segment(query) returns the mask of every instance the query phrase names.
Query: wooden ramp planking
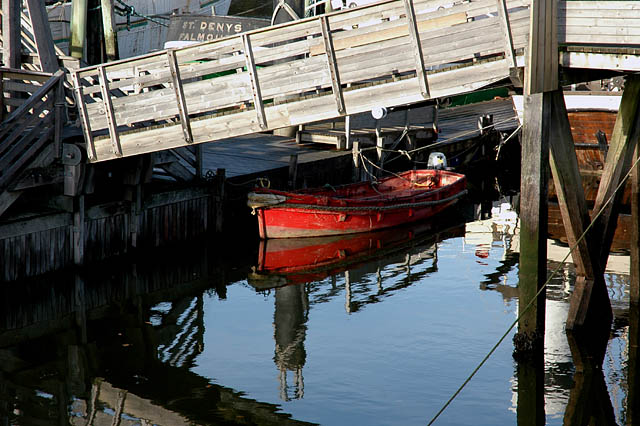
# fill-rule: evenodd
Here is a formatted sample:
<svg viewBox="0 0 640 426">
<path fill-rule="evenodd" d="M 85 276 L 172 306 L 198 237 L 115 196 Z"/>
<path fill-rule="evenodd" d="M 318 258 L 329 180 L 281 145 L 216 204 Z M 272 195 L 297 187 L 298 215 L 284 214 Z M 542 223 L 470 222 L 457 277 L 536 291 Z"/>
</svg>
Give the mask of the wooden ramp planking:
<svg viewBox="0 0 640 426">
<path fill-rule="evenodd" d="M 220 168 L 224 168 L 226 177 L 231 179 L 243 176 L 248 176 L 289 166 L 290 155 L 298 155 L 298 164 L 339 156 L 347 155 L 351 156 L 351 152 L 343 152 L 312 149 L 306 146 L 296 144 L 294 139 L 284 137 L 258 133 L 253 135 L 241 136 L 221 140 L 214 143 L 203 144 L 203 170 L 215 171 Z"/>
<path fill-rule="evenodd" d="M 340 117 L 343 104 L 348 115 L 367 112 L 376 106 L 395 106 L 425 101 L 423 85 L 428 84 L 429 97 L 442 97 L 471 91 L 509 77 L 509 63 L 504 57 L 505 45 L 495 0 L 486 0 L 454 5 L 442 1 L 415 0 L 413 6 L 419 44 L 412 36 L 404 2 L 389 1 L 249 32 L 238 36 L 73 71 L 75 90 L 90 160 L 99 161 L 188 145 L 192 134 L 194 144 L 289 126 L 304 124 Z M 528 2 L 512 0 L 508 3 L 515 50 L 520 51 L 525 47 L 528 28 Z M 424 63 L 424 72 L 415 72 L 418 62 Z M 174 60 L 177 65 L 172 74 L 171 65 Z M 422 47 L 418 53 L 414 48 L 415 44 Z"/>
<path fill-rule="evenodd" d="M 526 66 L 524 52 L 529 36 L 530 0 L 507 0 L 504 14 L 501 0 L 483 0 L 455 3 L 445 0 L 388 0 L 365 6 L 251 31 L 237 36 L 72 71 L 76 97 L 90 161 L 101 161 L 286 127 L 306 124 L 364 112 L 381 105 L 391 107 L 470 92 L 508 78 L 514 66 Z M 640 11 L 634 1 L 560 1 L 557 16 L 559 64 L 568 67 L 634 71 L 640 70 L 640 23 Z"/>
</svg>

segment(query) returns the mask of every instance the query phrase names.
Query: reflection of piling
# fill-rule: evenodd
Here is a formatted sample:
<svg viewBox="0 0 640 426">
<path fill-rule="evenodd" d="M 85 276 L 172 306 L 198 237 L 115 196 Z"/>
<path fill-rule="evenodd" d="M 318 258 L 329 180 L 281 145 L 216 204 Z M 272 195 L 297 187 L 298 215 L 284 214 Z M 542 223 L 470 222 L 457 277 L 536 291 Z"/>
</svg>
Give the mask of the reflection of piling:
<svg viewBox="0 0 640 426">
<path fill-rule="evenodd" d="M 304 346 L 304 342 L 306 335 L 306 323 L 308 316 L 308 297 L 304 286 L 298 285 L 292 285 L 279 288 L 275 290 L 274 335 L 276 344 L 274 360 L 280 372 L 279 378 L 280 382 L 281 397 L 284 401 L 290 399 L 287 389 L 287 371 L 294 372 L 295 399 L 303 397 L 304 387 L 302 369 L 306 361 L 306 354 Z"/>
<path fill-rule="evenodd" d="M 588 424 L 609 425 L 615 425 L 616 421 L 614 411 L 603 374 L 602 365 L 608 344 L 608 333 L 603 330 L 600 332 L 590 333 L 588 337 L 568 331 L 567 336 L 572 356 L 576 369 L 574 376 L 574 383 L 564 415 L 564 425 L 584 425 Z"/>
<path fill-rule="evenodd" d="M 519 361 L 517 367 L 517 372 L 518 386 L 517 393 L 518 397 L 517 408 L 517 422 L 518 426 L 536 426 L 545 424 L 544 393 L 544 357 L 543 348 L 540 346 L 529 352 L 527 357 Z"/>
<path fill-rule="evenodd" d="M 628 389 L 627 402 L 627 425 L 640 424 L 640 375 L 638 361 L 638 346 L 640 342 L 640 307 L 636 304 L 631 304 L 629 314 L 629 339 L 628 343 L 627 380 Z"/>
</svg>

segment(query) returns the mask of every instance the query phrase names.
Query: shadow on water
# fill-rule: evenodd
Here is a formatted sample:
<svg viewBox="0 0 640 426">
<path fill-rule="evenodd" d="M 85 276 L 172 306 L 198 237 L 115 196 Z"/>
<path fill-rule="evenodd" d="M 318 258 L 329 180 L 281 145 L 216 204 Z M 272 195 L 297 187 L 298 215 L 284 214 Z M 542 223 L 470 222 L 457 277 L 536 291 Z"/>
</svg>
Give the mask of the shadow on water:
<svg viewBox="0 0 640 426">
<path fill-rule="evenodd" d="M 223 259 L 202 244 L 165 251 L 155 251 L 150 259 L 120 266 L 111 264 L 2 288 L 2 313 L 0 325 L 0 425 L 52 424 L 147 424 L 170 425 L 209 424 L 308 424 L 293 420 L 276 405 L 253 400 L 232 389 L 213 384 L 209 380 L 190 371 L 196 357 L 204 348 L 203 296 L 210 293 L 225 299 L 227 283 L 247 276 L 247 267 L 228 258 Z"/>
<path fill-rule="evenodd" d="M 279 399 L 285 402 L 305 398 L 305 385 L 302 371 L 307 362 L 307 337 L 310 308 L 344 297 L 344 310 L 351 315 L 382 303 L 439 271 L 439 242 L 449 239 L 462 239 L 475 248 L 475 260 L 481 263 L 497 241 L 504 251 L 493 271 L 485 274 L 478 287 L 482 290 L 499 292 L 505 302 L 517 300 L 517 289 L 504 278 L 518 267 L 517 239 L 493 228 L 478 230 L 463 222 L 490 217 L 492 203 L 460 205 L 460 216 L 452 215 L 405 228 L 340 238 L 270 241 L 219 250 L 202 241 L 170 249 L 153 251 L 147 260 L 116 261 L 22 283 L 8 284 L 0 289 L 0 425 L 46 425 L 155 424 L 159 425 L 216 424 L 261 424 L 268 425 L 309 424 L 292 418 L 281 405 L 249 398 L 240 390 L 212 383 L 212 379 L 195 373 L 193 368 L 204 349 L 204 327 L 215 328 L 217 324 L 205 324 L 204 301 L 209 295 L 226 300 L 230 284 L 246 280 L 257 292 L 273 294 L 273 361 L 278 372 Z M 550 362 L 543 353 L 516 363 L 513 392 L 517 395 L 516 416 L 518 425 L 545 424 L 545 398 L 551 385 L 558 385 L 568 400 L 563 406 L 565 425 L 615 424 L 616 419 L 603 368 L 604 355 L 611 337 L 607 334 L 598 339 L 569 336 L 566 359 Z M 639 329 L 637 306 L 626 316 L 618 315 L 617 328 L 628 334 L 624 413 L 627 425 L 639 421 L 637 357 Z M 564 281 L 549 291 L 549 300 L 565 304 L 568 298 Z M 483 191 L 496 189 L 489 181 Z"/>
</svg>

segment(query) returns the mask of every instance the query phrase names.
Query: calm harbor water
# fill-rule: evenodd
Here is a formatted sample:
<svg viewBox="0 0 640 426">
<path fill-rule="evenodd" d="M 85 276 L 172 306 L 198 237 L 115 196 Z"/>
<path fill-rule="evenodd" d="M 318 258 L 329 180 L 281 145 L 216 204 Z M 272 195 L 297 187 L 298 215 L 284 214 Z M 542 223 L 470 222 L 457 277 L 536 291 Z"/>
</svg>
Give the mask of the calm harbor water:
<svg viewBox="0 0 640 426">
<path fill-rule="evenodd" d="M 231 424 L 425 425 L 452 395 L 517 317 L 518 237 L 512 222 L 497 224 L 489 220 L 444 225 L 441 219 L 414 227 L 334 241 L 308 241 L 300 246 L 249 241 L 221 251 L 202 242 L 156 252 L 145 261 L 99 265 L 89 270 L 4 287 L 0 328 L 0 424 L 146 425 Z M 630 418 L 628 403 L 635 389 L 629 384 L 629 364 L 638 353 L 630 344 L 629 329 L 637 330 L 627 311 L 628 277 L 611 271 L 606 276 L 616 315 L 602 370 L 585 378 L 576 374 L 572 353 L 563 329 L 575 275 L 571 266 L 563 266 L 552 280 L 547 295 L 547 329 L 544 367 L 530 377 L 512 356 L 512 332 L 435 424 L 454 425 L 527 424 L 519 387 L 530 389 L 542 377 L 546 424 L 563 424 L 566 411 L 588 414 L 596 397 L 600 419 L 625 424 Z M 295 266 L 309 261 L 296 256 L 300 253 L 314 253 L 316 266 L 312 271 Z M 559 263 L 549 260 L 550 271 Z"/>
</svg>

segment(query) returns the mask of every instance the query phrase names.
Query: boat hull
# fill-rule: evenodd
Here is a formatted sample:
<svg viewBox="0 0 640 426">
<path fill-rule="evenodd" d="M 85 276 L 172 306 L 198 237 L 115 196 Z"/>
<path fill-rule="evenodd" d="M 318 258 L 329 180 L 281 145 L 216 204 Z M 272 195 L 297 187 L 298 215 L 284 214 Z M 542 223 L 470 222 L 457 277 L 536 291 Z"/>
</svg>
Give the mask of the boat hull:
<svg viewBox="0 0 640 426">
<path fill-rule="evenodd" d="M 424 220 L 437 214 L 453 205 L 465 191 L 466 181 L 464 176 L 452 172 L 431 170 L 410 171 L 397 177 L 381 180 L 374 189 L 370 183 L 363 183 L 348 185 L 337 190 L 329 191 L 286 192 L 270 191 L 287 198 L 287 202 L 272 206 L 261 206 L 249 205 L 255 209 L 258 219 L 260 237 L 264 239 L 271 238 L 290 238 L 324 236 L 369 232 Z M 429 188 L 420 186 L 423 181 L 439 182 Z"/>
</svg>

